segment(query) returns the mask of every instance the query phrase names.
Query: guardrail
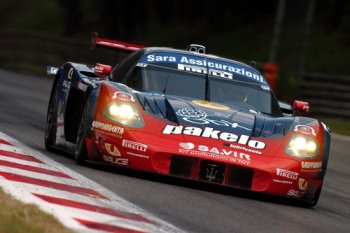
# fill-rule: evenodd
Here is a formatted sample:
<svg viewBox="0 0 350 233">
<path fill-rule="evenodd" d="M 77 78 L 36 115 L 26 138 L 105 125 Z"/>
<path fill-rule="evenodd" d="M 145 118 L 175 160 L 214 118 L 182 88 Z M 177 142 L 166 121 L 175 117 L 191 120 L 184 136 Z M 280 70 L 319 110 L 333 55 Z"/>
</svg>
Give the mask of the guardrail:
<svg viewBox="0 0 350 233">
<path fill-rule="evenodd" d="M 330 75 L 318 73 L 305 73 L 303 76 L 303 83 L 301 86 L 301 92 L 303 96 L 303 99 L 310 102 L 310 111 L 314 114 L 323 114 L 332 116 L 349 117 L 350 115 L 350 76 L 334 75 Z"/>
<path fill-rule="evenodd" d="M 24 66 L 26 70 L 39 70 L 41 75 L 46 73 L 46 65 L 59 66 L 65 62 L 70 61 L 89 64 L 93 65 L 97 62 L 108 64 L 116 63 L 114 51 L 95 49 L 93 50 L 89 49 L 89 40 L 84 41 L 65 37 L 60 37 L 45 33 L 22 31 L 0 31 L 0 66 L 8 66 L 10 63 L 12 68 Z M 309 101 L 311 106 L 311 113 L 346 117 L 350 117 L 350 76 L 329 75 L 317 73 L 305 73 L 303 76 L 303 83 L 301 87 L 301 91 L 304 100 Z"/>
<path fill-rule="evenodd" d="M 72 61 L 81 63 L 94 64 L 97 62 L 109 64 L 115 63 L 115 52 L 104 50 L 93 50 L 89 49 L 89 40 L 83 41 L 65 37 L 60 37 L 45 33 L 22 31 L 0 31 L 0 64 L 13 67 L 25 65 L 25 67 L 31 66 L 46 71 L 46 65 L 59 66 L 68 61 Z"/>
</svg>

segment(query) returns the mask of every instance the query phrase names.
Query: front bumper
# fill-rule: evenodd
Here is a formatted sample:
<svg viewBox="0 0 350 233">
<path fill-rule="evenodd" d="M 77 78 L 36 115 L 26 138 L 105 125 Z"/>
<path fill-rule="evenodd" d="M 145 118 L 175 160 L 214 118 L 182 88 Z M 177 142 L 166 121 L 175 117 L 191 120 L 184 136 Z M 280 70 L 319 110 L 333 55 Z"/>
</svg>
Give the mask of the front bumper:
<svg viewBox="0 0 350 233">
<path fill-rule="evenodd" d="M 118 148 L 121 155 L 115 160 L 115 164 L 129 167 L 135 169 L 204 182 L 213 183 L 219 185 L 288 197 L 302 199 L 306 196 L 313 196 L 322 184 L 322 180 L 317 180 L 318 173 L 302 172 L 300 162 L 292 158 L 286 158 L 275 156 L 269 156 L 254 154 L 250 154 L 250 159 L 248 162 L 243 159 L 233 157 L 233 152 L 228 156 L 220 156 L 207 153 L 183 153 L 179 149 L 179 141 L 171 140 L 162 140 L 156 136 L 147 135 L 147 141 L 144 136 L 142 142 L 148 145 L 147 150 L 143 151 L 123 146 L 122 142 L 126 139 L 132 141 L 137 142 L 141 141 L 141 137 L 135 137 L 135 134 L 129 134 L 121 140 L 109 137 L 103 137 L 97 142 L 95 138 L 96 147 L 99 148 L 99 154 L 103 156 L 109 153 L 103 149 L 107 143 Z M 279 174 L 278 170 L 286 173 L 288 175 Z M 289 177 L 288 174 L 294 174 Z"/>
</svg>

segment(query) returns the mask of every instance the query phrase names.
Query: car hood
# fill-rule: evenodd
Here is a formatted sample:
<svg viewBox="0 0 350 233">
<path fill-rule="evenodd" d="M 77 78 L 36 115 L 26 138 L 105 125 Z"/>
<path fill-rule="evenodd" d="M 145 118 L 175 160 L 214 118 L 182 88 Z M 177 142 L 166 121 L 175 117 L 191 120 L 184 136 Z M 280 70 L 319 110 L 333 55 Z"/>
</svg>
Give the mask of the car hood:
<svg viewBox="0 0 350 233">
<path fill-rule="evenodd" d="M 216 103 L 192 99 L 191 98 L 148 93 L 138 92 L 137 95 L 139 101 L 145 111 L 156 116 L 156 117 L 165 119 L 178 125 L 186 127 L 190 126 L 203 129 L 210 128 L 223 132 L 232 133 L 238 135 L 246 135 L 250 137 L 261 137 L 270 138 L 283 137 L 287 134 L 295 118 L 275 117 L 269 116 L 247 109 L 243 109 L 236 106 L 223 105 Z"/>
</svg>

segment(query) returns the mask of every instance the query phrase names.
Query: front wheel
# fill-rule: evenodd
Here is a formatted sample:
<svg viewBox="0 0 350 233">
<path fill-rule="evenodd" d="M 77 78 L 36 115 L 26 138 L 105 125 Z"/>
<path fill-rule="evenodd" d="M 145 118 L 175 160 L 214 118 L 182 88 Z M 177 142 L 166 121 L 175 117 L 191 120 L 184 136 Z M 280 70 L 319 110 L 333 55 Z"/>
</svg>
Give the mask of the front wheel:
<svg viewBox="0 0 350 233">
<path fill-rule="evenodd" d="M 86 128 L 88 112 L 89 107 L 88 106 L 89 101 L 87 100 L 83 111 L 80 123 L 78 130 L 77 139 L 77 147 L 74 156 L 75 160 L 77 164 L 82 165 L 84 164 L 87 158 L 87 154 L 86 141 L 85 142 L 86 136 Z"/>
<path fill-rule="evenodd" d="M 53 85 L 49 102 L 49 106 L 48 106 L 46 122 L 45 131 L 45 146 L 46 150 L 50 151 L 54 151 L 54 145 L 56 136 L 57 118 L 57 105 L 58 99 L 57 90 L 57 86 L 56 81 Z"/>
<path fill-rule="evenodd" d="M 322 189 L 322 183 L 321 185 L 316 192 L 313 197 L 309 200 L 303 201 L 302 204 L 305 208 L 306 207 L 310 208 L 315 206 L 318 202 Z"/>
</svg>

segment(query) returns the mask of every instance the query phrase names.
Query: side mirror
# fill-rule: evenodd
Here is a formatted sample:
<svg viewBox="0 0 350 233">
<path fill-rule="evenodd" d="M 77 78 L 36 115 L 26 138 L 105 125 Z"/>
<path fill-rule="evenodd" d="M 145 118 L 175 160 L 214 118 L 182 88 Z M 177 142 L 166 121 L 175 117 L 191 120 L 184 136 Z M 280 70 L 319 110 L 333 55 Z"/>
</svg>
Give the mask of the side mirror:
<svg viewBox="0 0 350 233">
<path fill-rule="evenodd" d="M 295 100 L 293 103 L 293 111 L 294 115 L 299 116 L 301 116 L 306 115 L 309 111 L 310 107 L 308 102 L 301 101 Z"/>
<path fill-rule="evenodd" d="M 104 79 L 104 76 L 109 76 L 111 72 L 112 68 L 111 66 L 98 63 L 97 62 L 94 69 L 94 73 L 100 77 L 102 79 Z"/>
<path fill-rule="evenodd" d="M 284 116 L 291 116 L 293 115 L 293 111 L 292 107 L 289 103 L 282 101 L 278 101 L 279 106 Z"/>
</svg>

